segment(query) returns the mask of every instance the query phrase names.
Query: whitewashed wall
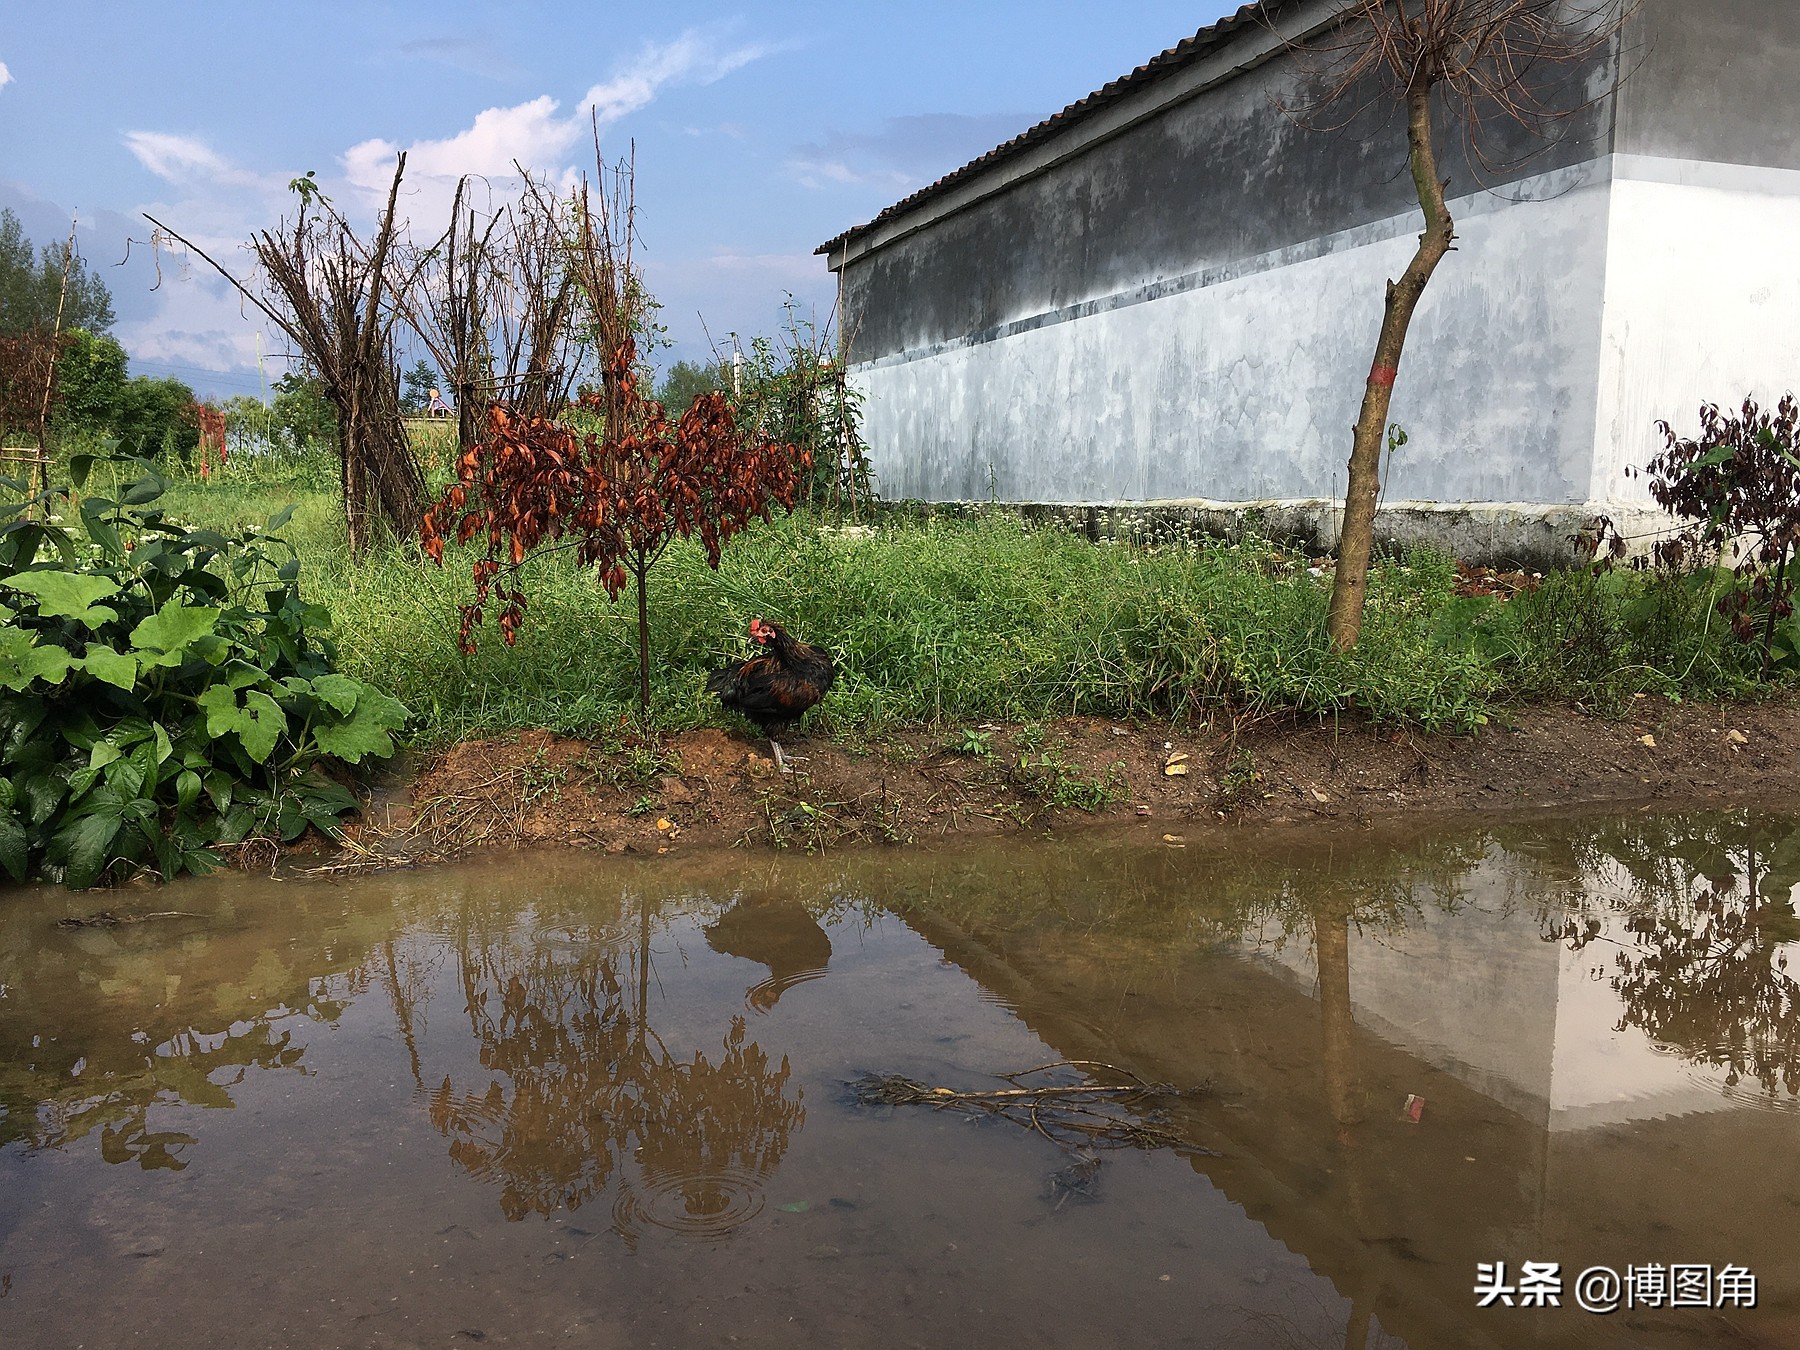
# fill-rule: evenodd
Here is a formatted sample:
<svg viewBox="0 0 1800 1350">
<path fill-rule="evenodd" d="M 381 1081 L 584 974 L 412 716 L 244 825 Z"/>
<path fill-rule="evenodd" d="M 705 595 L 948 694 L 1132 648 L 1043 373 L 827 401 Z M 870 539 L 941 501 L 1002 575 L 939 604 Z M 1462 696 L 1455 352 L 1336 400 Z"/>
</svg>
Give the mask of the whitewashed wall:
<svg viewBox="0 0 1800 1350">
<path fill-rule="evenodd" d="M 1627 481 L 1623 466 L 1641 464 L 1663 443 L 1653 424 L 1665 418 L 1683 435 L 1697 434 L 1697 409 L 1704 400 L 1735 407 L 1749 394 L 1770 407 L 1786 392 L 1800 389 L 1800 171 L 1621 155 L 1615 161 L 1593 479 L 1588 493 L 1597 501 L 1648 502 L 1643 480 Z"/>
<path fill-rule="evenodd" d="M 885 495 L 941 500 L 976 499 L 1070 503 L 1195 499 L 1218 502 L 1309 499 L 1341 493 L 1350 435 L 1381 314 L 1384 281 L 1404 269 L 1420 227 L 1415 214 L 1115 296 L 1099 296 L 1054 315 L 1017 315 L 994 341 L 948 343 L 871 362 L 855 370 L 866 396 L 867 434 Z M 1388 500 L 1574 504 L 1590 497 L 1609 215 L 1604 161 L 1513 186 L 1506 201 L 1487 193 L 1455 201 L 1461 243 L 1439 270 L 1415 323 L 1392 414 L 1412 439 L 1396 463 Z"/>
</svg>

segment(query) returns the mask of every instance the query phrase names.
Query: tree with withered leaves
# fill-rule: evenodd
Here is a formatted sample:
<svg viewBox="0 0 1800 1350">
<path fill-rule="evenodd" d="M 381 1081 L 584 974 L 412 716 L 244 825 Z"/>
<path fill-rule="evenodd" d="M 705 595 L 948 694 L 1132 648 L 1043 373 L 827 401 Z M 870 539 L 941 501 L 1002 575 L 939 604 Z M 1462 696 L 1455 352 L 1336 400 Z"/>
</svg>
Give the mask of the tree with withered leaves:
<svg viewBox="0 0 1800 1350">
<path fill-rule="evenodd" d="M 425 516 L 421 540 L 428 555 L 441 564 L 447 539 L 484 542 L 484 554 L 472 564 L 475 598 L 461 608 L 461 645 L 472 652 L 475 628 L 493 605 L 504 640 L 513 643 L 528 603 L 522 580 L 529 560 L 563 548 L 573 549 L 615 602 L 632 581 L 637 604 L 640 704 L 648 710 L 650 650 L 647 585 L 650 572 L 676 539 L 697 539 L 716 570 L 726 541 L 752 521 L 795 506 L 809 462 L 805 452 L 745 429 L 722 392 L 703 394 L 676 420 L 641 390 L 637 340 L 648 300 L 631 259 L 635 208 L 628 165 L 609 171 L 601 164 L 602 191 L 595 200 L 584 183 L 565 207 L 533 191 L 540 208 L 563 219 L 567 263 L 577 280 L 595 345 L 607 355 L 600 387 L 557 416 L 531 415 L 499 403 L 489 407 L 485 438 L 459 456 L 456 480 Z"/>
</svg>

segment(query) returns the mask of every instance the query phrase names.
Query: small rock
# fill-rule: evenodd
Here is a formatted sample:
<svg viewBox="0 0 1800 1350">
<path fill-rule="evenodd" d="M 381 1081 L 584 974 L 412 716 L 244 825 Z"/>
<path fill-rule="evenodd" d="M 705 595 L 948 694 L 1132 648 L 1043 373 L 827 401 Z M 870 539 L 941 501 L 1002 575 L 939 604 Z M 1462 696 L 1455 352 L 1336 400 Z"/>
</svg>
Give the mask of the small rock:
<svg viewBox="0 0 1800 1350">
<path fill-rule="evenodd" d="M 748 775 L 753 779 L 767 779 L 775 776 L 777 772 L 777 767 L 772 759 L 759 756 L 753 753 L 746 757 L 745 766 Z"/>
<path fill-rule="evenodd" d="M 1189 766 L 1185 763 L 1175 763 L 1166 765 L 1163 771 L 1166 777 L 1186 776 L 1189 774 Z"/>
<path fill-rule="evenodd" d="M 1147 805 L 1139 805 L 1135 807 L 1135 814 L 1140 817 L 1148 817 L 1151 813 L 1151 808 Z"/>
<path fill-rule="evenodd" d="M 673 829 L 673 822 L 666 818 L 659 818 L 656 823 L 656 826 L 659 831 L 666 832 Z"/>
<path fill-rule="evenodd" d="M 1331 801 L 1330 796 L 1321 790 L 1315 788 L 1311 790 L 1311 795 L 1316 802 L 1323 804 Z"/>
<path fill-rule="evenodd" d="M 1639 743 L 1644 746 L 1650 748 L 1655 748 L 1656 744 L 1655 737 L 1651 734 L 1646 734 L 1639 738 Z"/>
<path fill-rule="evenodd" d="M 1735 728 L 1728 731 L 1725 736 L 1725 740 L 1728 744 L 1737 745 L 1744 745 L 1749 743 L 1749 738 L 1742 732 Z"/>
</svg>

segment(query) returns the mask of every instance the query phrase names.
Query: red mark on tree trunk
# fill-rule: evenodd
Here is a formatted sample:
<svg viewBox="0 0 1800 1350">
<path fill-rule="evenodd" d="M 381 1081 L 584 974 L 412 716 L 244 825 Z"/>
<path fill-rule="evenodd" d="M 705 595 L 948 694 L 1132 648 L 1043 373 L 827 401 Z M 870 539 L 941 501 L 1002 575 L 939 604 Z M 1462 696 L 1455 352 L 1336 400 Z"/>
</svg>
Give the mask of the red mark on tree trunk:
<svg viewBox="0 0 1800 1350">
<path fill-rule="evenodd" d="M 1378 365 L 1373 366 L 1368 379 L 1368 384 L 1390 388 L 1394 387 L 1399 373 L 1397 367 Z"/>
</svg>

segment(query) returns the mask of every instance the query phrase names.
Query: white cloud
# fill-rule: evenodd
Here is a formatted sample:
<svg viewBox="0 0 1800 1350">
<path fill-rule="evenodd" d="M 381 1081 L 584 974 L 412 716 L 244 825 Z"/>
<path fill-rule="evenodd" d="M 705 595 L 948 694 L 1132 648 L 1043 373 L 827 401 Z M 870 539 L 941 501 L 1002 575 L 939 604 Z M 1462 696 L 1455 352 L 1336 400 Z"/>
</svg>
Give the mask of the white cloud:
<svg viewBox="0 0 1800 1350">
<path fill-rule="evenodd" d="M 8 67 L 4 62 L 0 62 L 0 88 L 4 88 L 7 85 L 13 82 L 13 77 Z"/>
<path fill-rule="evenodd" d="M 209 183 L 261 189 L 280 187 L 277 176 L 261 175 L 233 166 L 203 141 L 194 137 L 151 131 L 130 131 L 125 136 L 126 147 L 150 172 L 170 183 L 182 186 Z"/>
<path fill-rule="evenodd" d="M 378 136 L 354 144 L 341 156 L 341 175 L 319 176 L 338 209 L 362 219 L 385 203 L 396 156 L 404 147 L 408 155 L 404 211 L 430 236 L 444 225 L 457 178 L 468 175 L 484 178 L 494 201 L 503 201 L 519 192 L 516 163 L 564 190 L 572 183 L 596 123 L 602 130 L 648 105 L 670 86 L 713 83 L 775 49 L 759 45 L 731 45 L 714 30 L 691 29 L 665 44 L 647 46 L 617 74 L 593 85 L 570 107 L 548 93 L 522 103 L 483 109 L 461 131 L 404 145 Z M 299 169 L 259 172 L 234 162 L 203 137 L 153 130 L 132 130 L 123 137 L 125 146 L 142 166 L 169 187 L 168 199 L 145 206 L 241 277 L 251 274 L 251 260 L 242 247 L 254 230 L 268 226 L 296 206 L 288 185 Z M 241 301 L 198 259 L 182 259 L 165 251 L 161 258 L 162 284 L 141 315 L 121 319 L 117 334 L 139 359 L 197 367 L 254 370 L 260 324 L 254 313 L 246 319 Z M 467 56 L 461 45 L 431 43 L 413 54 L 432 60 Z M 726 263 L 725 275 L 743 275 L 745 269 Z M 265 333 L 261 351 L 279 350 Z"/>
<path fill-rule="evenodd" d="M 419 140 L 405 147 L 384 138 L 373 138 L 350 147 L 342 157 L 345 177 L 371 206 L 383 200 L 391 181 L 396 157 L 404 147 L 407 155 L 406 188 L 414 220 L 434 226 L 447 216 L 456 181 L 463 176 L 482 177 L 497 196 L 511 196 L 520 188 L 516 165 L 565 183 L 573 171 L 572 158 L 596 127 L 602 130 L 649 105 L 666 85 L 713 83 L 774 50 L 761 44 L 725 48 L 708 32 L 692 28 L 668 43 L 647 45 L 623 72 L 590 87 L 566 114 L 559 101 L 546 93 L 525 103 L 482 110 L 467 129 L 445 138 Z"/>
</svg>

